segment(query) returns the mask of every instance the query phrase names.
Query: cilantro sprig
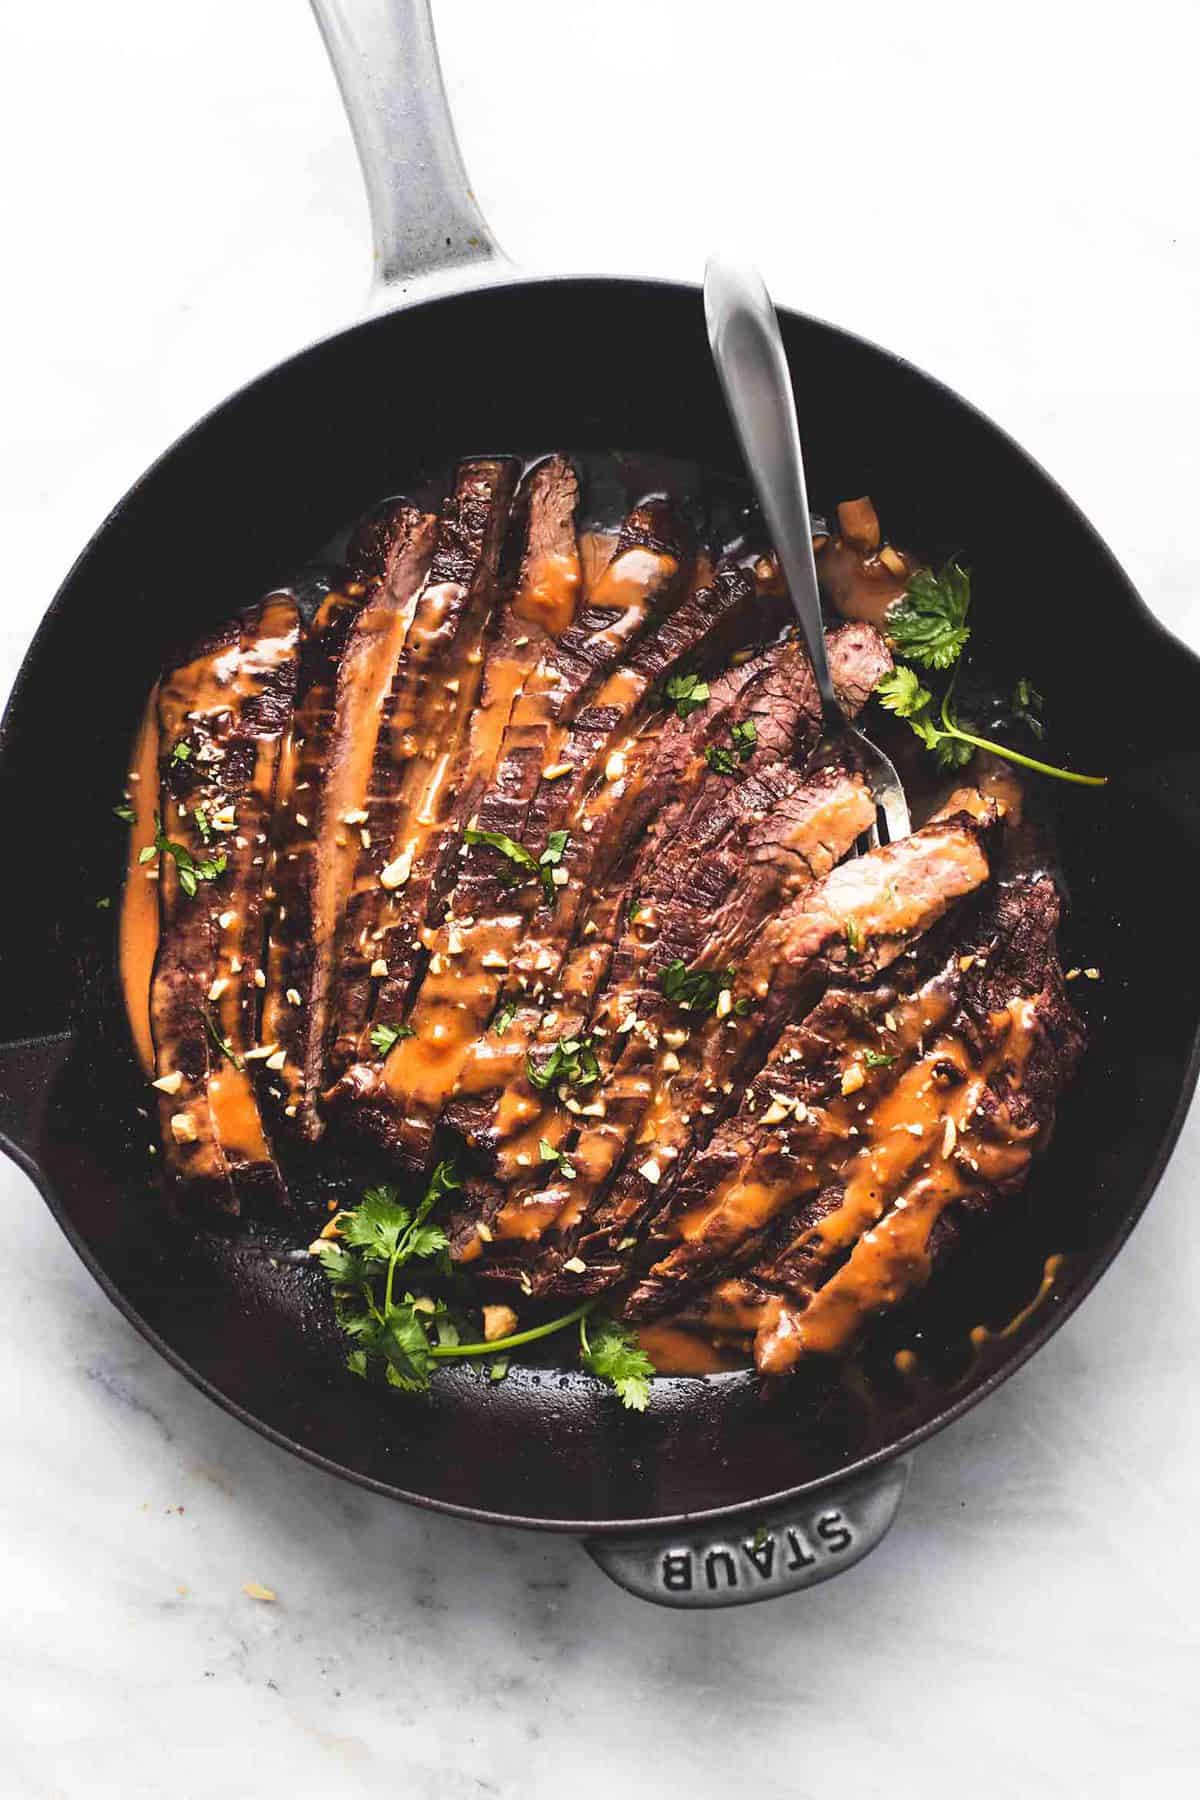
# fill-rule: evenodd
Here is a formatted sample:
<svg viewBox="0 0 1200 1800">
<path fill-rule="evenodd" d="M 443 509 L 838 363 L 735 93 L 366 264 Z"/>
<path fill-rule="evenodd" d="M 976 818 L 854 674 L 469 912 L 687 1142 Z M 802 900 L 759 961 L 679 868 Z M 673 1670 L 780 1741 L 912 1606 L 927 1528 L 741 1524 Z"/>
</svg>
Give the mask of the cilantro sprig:
<svg viewBox="0 0 1200 1800">
<path fill-rule="evenodd" d="M 922 685 L 914 670 L 900 663 L 876 684 L 875 694 L 885 708 L 908 723 L 927 749 L 935 753 L 941 766 L 950 770 L 965 765 L 975 750 L 985 750 L 1009 762 L 1041 774 L 1075 784 L 1096 787 L 1105 785 L 1108 778 L 1088 775 L 1044 762 L 977 734 L 961 725 L 953 709 L 953 681 L 937 707 L 932 693 Z"/>
<path fill-rule="evenodd" d="M 955 672 L 939 703 L 911 666 L 899 662 L 876 685 L 875 692 L 883 707 L 905 721 L 946 770 L 962 767 L 979 748 L 1035 772 L 1083 786 L 1104 786 L 1108 778 L 1086 775 L 1047 763 L 977 734 L 960 720 L 954 707 Z M 943 671 L 956 665 L 971 634 L 967 619 L 971 602 L 970 574 L 952 560 L 937 574 L 923 569 L 911 576 L 902 599 L 887 613 L 886 631 L 895 649 L 925 669 Z M 1039 739 L 1044 735 L 1043 698 L 1024 676 L 1014 690 L 1012 712 Z"/>
<path fill-rule="evenodd" d="M 634 1335 L 617 1321 L 606 1317 L 598 1319 L 589 1333 L 586 1313 L 580 1320 L 581 1362 L 592 1374 L 612 1384 L 627 1410 L 645 1411 L 650 1393 L 650 1380 L 655 1371 L 653 1363 Z"/>
<path fill-rule="evenodd" d="M 461 1185 L 452 1163 L 439 1164 L 418 1207 L 413 1211 L 399 1202 L 397 1189 L 383 1185 L 366 1190 L 358 1207 L 336 1214 L 337 1238 L 319 1241 L 316 1252 L 323 1270 L 331 1282 L 337 1323 L 353 1343 L 346 1360 L 349 1371 L 363 1378 L 379 1367 L 389 1385 L 410 1392 L 428 1389 L 436 1346 L 430 1341 L 429 1326 L 444 1322 L 450 1327 L 445 1336 L 458 1338 L 447 1304 L 411 1292 L 396 1295 L 396 1273 L 410 1263 L 428 1263 L 447 1249 L 449 1242 L 443 1229 L 428 1217 L 445 1194 Z"/>
<path fill-rule="evenodd" d="M 383 1023 L 372 1028 L 368 1038 L 372 1046 L 379 1055 L 386 1057 L 398 1041 L 415 1035 L 414 1028 L 407 1025 L 391 1026 Z"/>
<path fill-rule="evenodd" d="M 558 1317 L 492 1341 L 464 1338 L 467 1322 L 442 1298 L 427 1292 L 400 1291 L 402 1271 L 413 1275 L 418 1288 L 429 1284 L 444 1267 L 448 1241 L 445 1231 L 430 1215 L 446 1195 L 462 1185 L 453 1163 L 439 1164 L 417 1209 L 402 1205 L 394 1186 L 368 1188 L 357 1207 L 336 1214 L 337 1236 L 320 1240 L 314 1250 L 332 1289 L 336 1320 L 352 1345 L 345 1360 L 349 1371 L 364 1380 L 381 1371 L 389 1386 L 409 1393 L 428 1392 L 438 1362 L 489 1357 L 491 1380 L 503 1379 L 511 1351 L 579 1324 L 581 1361 L 590 1372 L 611 1385 L 627 1409 L 645 1411 L 653 1365 L 631 1334 L 617 1322 L 601 1317 L 589 1335 L 585 1322 L 598 1303 L 591 1298 Z"/>
<path fill-rule="evenodd" d="M 972 632 L 966 622 L 970 604 L 970 576 L 955 561 L 948 562 L 938 575 L 927 569 L 917 571 L 909 580 L 903 598 L 887 612 L 886 631 L 898 651 L 925 669 L 944 670 L 956 663 Z"/>
</svg>

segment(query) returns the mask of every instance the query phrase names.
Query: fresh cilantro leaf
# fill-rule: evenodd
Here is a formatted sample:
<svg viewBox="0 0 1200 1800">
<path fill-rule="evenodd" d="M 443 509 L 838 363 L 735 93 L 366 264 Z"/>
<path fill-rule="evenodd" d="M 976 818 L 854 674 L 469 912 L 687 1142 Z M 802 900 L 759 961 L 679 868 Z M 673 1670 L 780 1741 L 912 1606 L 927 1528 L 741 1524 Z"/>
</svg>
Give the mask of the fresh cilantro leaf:
<svg viewBox="0 0 1200 1800">
<path fill-rule="evenodd" d="M 950 734 L 942 736 L 935 746 L 939 764 L 943 769 L 952 770 L 964 767 L 972 758 L 975 746 L 969 740 Z"/>
<path fill-rule="evenodd" d="M 97 899 L 96 903 L 96 908 L 100 910 L 108 910 L 111 906 L 111 898 L 106 896 Z"/>
<path fill-rule="evenodd" d="M 735 973 L 732 965 L 716 972 L 690 968 L 679 958 L 674 958 L 660 970 L 658 979 L 660 988 L 665 997 L 682 1010 L 701 1014 L 715 1011 L 721 991 L 731 986 Z"/>
<path fill-rule="evenodd" d="M 358 1208 L 338 1214 L 338 1228 L 345 1244 L 360 1249 L 367 1261 L 385 1263 L 398 1251 L 400 1240 L 412 1223 L 412 1211 L 399 1202 L 397 1188 L 390 1186 L 379 1186 L 365 1190 Z"/>
<path fill-rule="evenodd" d="M 903 597 L 889 612 L 885 622 L 888 635 L 899 652 L 925 668 L 942 670 L 950 667 L 957 661 L 971 634 L 966 620 L 970 604 L 970 576 L 956 562 L 948 562 L 936 576 L 931 570 L 919 570 L 910 578 Z"/>
<path fill-rule="evenodd" d="M 748 719 L 732 726 L 730 734 L 735 751 L 740 761 L 745 762 L 753 755 L 757 742 L 757 728 L 754 720 Z"/>
<path fill-rule="evenodd" d="M 505 1003 L 496 1015 L 491 1028 L 496 1035 L 503 1036 L 510 1027 L 518 1009 L 516 1003 L 511 1001 Z"/>
<path fill-rule="evenodd" d="M 557 1165 L 559 1172 L 565 1179 L 572 1180 L 576 1177 L 576 1169 L 569 1161 L 563 1151 L 549 1143 L 548 1139 L 542 1138 L 539 1141 L 539 1154 L 542 1162 Z"/>
<path fill-rule="evenodd" d="M 897 1055 L 885 1053 L 869 1048 L 864 1052 L 863 1061 L 867 1068 L 874 1068 L 890 1066 L 897 1060 Z"/>
<path fill-rule="evenodd" d="M 411 1295 L 405 1295 L 403 1301 L 390 1303 L 386 1316 L 386 1329 L 377 1348 L 385 1360 L 385 1377 L 389 1385 L 408 1392 L 428 1390 L 433 1365 L 432 1350 L 422 1316 L 414 1309 Z"/>
<path fill-rule="evenodd" d="M 739 761 L 733 751 L 722 746 L 710 745 L 705 749 L 705 759 L 710 769 L 721 776 L 731 776 L 736 773 Z"/>
<path fill-rule="evenodd" d="M 538 859 L 538 866 L 544 895 L 548 904 L 554 904 L 556 890 L 552 870 L 562 862 L 569 840 L 570 834 L 566 829 L 560 829 L 549 832 L 546 846 Z"/>
<path fill-rule="evenodd" d="M 192 757 L 192 748 L 186 741 L 180 740 L 172 748 L 170 761 L 184 763 Z"/>
<path fill-rule="evenodd" d="M 1020 677 L 1015 685 L 1012 702 L 1013 716 L 1025 725 L 1039 741 L 1045 737 L 1045 727 L 1043 715 L 1045 703 L 1044 698 L 1026 677 Z"/>
<path fill-rule="evenodd" d="M 126 802 L 112 808 L 113 812 L 116 817 L 126 823 L 133 823 L 135 819 L 135 814 L 131 805 Z"/>
<path fill-rule="evenodd" d="M 1104 786 L 1108 778 L 1086 775 L 1038 760 L 977 734 L 960 723 L 953 710 L 953 680 L 943 698 L 935 718 L 933 695 L 922 685 L 912 669 L 900 663 L 877 683 L 875 693 L 886 708 L 905 720 L 927 749 L 936 754 L 940 767 L 951 770 L 963 767 L 977 750 L 983 750 L 1038 773 L 1079 785 Z M 1031 707 L 1041 704 L 1041 696 L 1025 684 Z"/>
<path fill-rule="evenodd" d="M 600 1078 L 600 1067 L 590 1038 L 558 1039 L 547 1058 L 539 1064 L 535 1063 L 531 1055 L 526 1055 L 526 1073 L 531 1085 L 540 1090 L 545 1090 L 556 1081 L 579 1087 L 589 1086 Z"/>
<path fill-rule="evenodd" d="M 515 871 L 519 869 L 540 880 L 547 903 L 554 903 L 555 889 L 551 871 L 562 859 L 569 837 L 567 831 L 554 831 L 549 834 L 547 845 L 540 857 L 535 857 L 525 846 L 503 833 L 469 827 L 463 832 L 464 842 L 469 845 L 483 844 L 494 849 L 514 866 L 511 879 L 517 879 Z"/>
<path fill-rule="evenodd" d="M 673 703 L 676 714 L 681 720 L 685 720 L 695 711 L 703 707 L 710 698 L 710 685 L 695 673 L 681 673 L 668 678 L 665 688 L 666 698 Z"/>
<path fill-rule="evenodd" d="M 319 1240 L 316 1254 L 323 1270 L 333 1284 L 342 1287 L 351 1287 L 362 1279 L 362 1265 L 343 1244 L 333 1239 Z"/>
<path fill-rule="evenodd" d="M 206 809 L 198 806 L 193 811 L 193 817 L 202 839 L 207 844 L 213 835 L 211 823 Z"/>
<path fill-rule="evenodd" d="M 612 1384 L 626 1409 L 642 1412 L 646 1409 L 650 1393 L 650 1380 L 654 1373 L 654 1365 L 633 1334 L 615 1320 L 603 1317 L 588 1331 L 586 1317 L 580 1323 L 581 1362 L 597 1378 Z"/>
<path fill-rule="evenodd" d="M 391 1026 L 383 1024 L 371 1028 L 370 1036 L 370 1044 L 382 1056 L 387 1056 L 396 1043 L 402 1039 L 416 1035 L 414 1029 L 408 1025 Z"/>
<path fill-rule="evenodd" d="M 436 1166 L 430 1179 L 421 1211 L 422 1216 L 449 1193 L 462 1187 L 462 1181 L 452 1160 L 447 1159 L 442 1161 Z"/>
<path fill-rule="evenodd" d="M 910 720 L 919 715 L 928 707 L 932 698 L 930 691 L 922 686 L 915 671 L 906 665 L 897 664 L 893 669 L 881 677 L 873 691 L 885 708 L 902 718 Z"/>
<path fill-rule="evenodd" d="M 196 860 L 187 846 L 169 839 L 164 835 L 160 817 L 155 816 L 155 840 L 153 846 L 146 846 L 139 852 L 139 864 L 149 863 L 156 855 L 170 855 L 175 862 L 181 889 L 190 897 L 194 897 L 200 881 L 214 880 L 226 871 L 228 860 L 225 852 L 212 859 Z"/>
<path fill-rule="evenodd" d="M 536 860 L 529 850 L 506 834 L 498 832 L 468 827 L 463 832 L 464 842 L 469 845 L 484 845 L 494 849 L 518 868 L 535 873 L 538 865 Z"/>
</svg>

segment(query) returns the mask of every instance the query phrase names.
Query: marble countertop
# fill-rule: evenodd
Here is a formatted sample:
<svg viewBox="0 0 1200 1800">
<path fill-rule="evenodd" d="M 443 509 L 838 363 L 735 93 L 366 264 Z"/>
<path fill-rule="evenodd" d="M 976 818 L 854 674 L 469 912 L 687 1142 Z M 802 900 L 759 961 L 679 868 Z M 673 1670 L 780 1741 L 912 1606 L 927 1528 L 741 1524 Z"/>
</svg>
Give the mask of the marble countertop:
<svg viewBox="0 0 1200 1800">
<path fill-rule="evenodd" d="M 853 1572 L 806 1595 L 726 1614 L 666 1614 L 613 1589 L 575 1545 L 401 1509 L 291 1459 L 216 1409 L 153 1353 L 102 1297 L 17 1169 L 0 1169 L 8 1273 L 0 1326 L 0 1410 L 6 1454 L 0 1497 L 0 1792 L 17 1800 L 225 1800 L 278 1795 L 459 1797 L 722 1791 L 743 1782 L 762 1800 L 884 1791 L 900 1800 L 1193 1794 L 1200 1754 L 1197 1708 L 1200 1238 L 1192 1231 L 1200 1138 L 1195 1112 L 1145 1222 L 1088 1304 L 1002 1391 L 919 1453 L 901 1517 L 883 1547 Z M 766 0 L 611 0 L 601 9 L 526 0 L 492 9 L 441 3 L 441 42 L 468 162 L 500 240 L 526 265 L 696 275 L 714 241 L 751 245 L 781 299 L 875 337 L 943 376 L 1013 432 L 1077 497 L 1164 621 L 1200 646 L 1196 175 L 1195 10 L 1187 0 L 1142 0 L 1135 24 L 1061 0 L 1014 0 L 1000 15 L 936 0 L 868 1 L 828 18 Z M 0 667 L 5 687 L 75 550 L 142 467 L 194 417 L 264 365 L 355 315 L 366 283 L 366 220 L 349 139 L 307 9 L 282 1 L 59 3 L 0 10 L 0 60 L 15 77 L 0 122 L 5 168 L 0 488 L 9 508 Z"/>
</svg>

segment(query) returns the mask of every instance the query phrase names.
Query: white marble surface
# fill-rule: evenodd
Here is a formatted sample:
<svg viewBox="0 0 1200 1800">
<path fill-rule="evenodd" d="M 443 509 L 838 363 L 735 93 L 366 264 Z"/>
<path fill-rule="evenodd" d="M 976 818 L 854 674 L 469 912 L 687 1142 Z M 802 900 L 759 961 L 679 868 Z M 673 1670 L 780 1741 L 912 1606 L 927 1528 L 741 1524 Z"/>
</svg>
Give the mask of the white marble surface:
<svg viewBox="0 0 1200 1800">
<path fill-rule="evenodd" d="M 1084 1311 L 1000 1394 L 921 1453 L 900 1523 L 862 1568 L 809 1595 L 727 1615 L 665 1615 L 610 1588 L 574 1546 L 407 1512 L 331 1481 L 247 1433 L 162 1365 L 93 1287 L 21 1174 L 0 1171 L 8 1270 L 0 1326 L 0 1568 L 0 1792 L 17 1800 L 229 1800 L 266 1795 L 466 1797 L 724 1791 L 731 1782 L 765 1796 L 1180 1796 L 1196 1792 L 1199 1435 L 1195 1199 L 1200 1133 L 1194 1116 L 1145 1223 Z M 753 245 L 782 299 L 856 327 L 936 370 L 1008 426 L 1077 496 L 1163 618 L 1200 643 L 1197 414 L 1196 11 L 1190 0 L 1144 0 L 1133 14 L 1051 0 L 984 9 L 925 0 L 822 9 L 764 0 L 609 0 L 604 6 L 517 0 L 498 8 L 442 0 L 443 51 L 477 188 L 503 242 L 528 265 L 696 274 L 714 238 Z M 349 141 L 308 12 L 295 0 L 192 0 L 186 5 L 57 3 L 0 8 L 5 276 L 0 288 L 0 487 L 9 515 L 0 645 L 5 683 L 79 543 L 160 446 L 244 377 L 355 313 L 366 281 L 365 215 Z M 243 1596 L 248 1578 L 278 1591 L 273 1606 Z"/>
</svg>

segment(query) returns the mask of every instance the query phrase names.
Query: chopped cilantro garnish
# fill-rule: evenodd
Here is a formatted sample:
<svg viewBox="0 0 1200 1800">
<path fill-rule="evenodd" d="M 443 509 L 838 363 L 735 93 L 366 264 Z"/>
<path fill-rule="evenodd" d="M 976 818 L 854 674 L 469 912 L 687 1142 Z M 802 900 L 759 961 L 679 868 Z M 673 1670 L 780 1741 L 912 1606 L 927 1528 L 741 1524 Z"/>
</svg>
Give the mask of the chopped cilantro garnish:
<svg viewBox="0 0 1200 1800">
<path fill-rule="evenodd" d="M 689 968 L 681 959 L 675 958 L 661 969 L 658 979 L 660 988 L 665 997 L 683 1010 L 698 1013 L 707 1013 L 715 1010 L 720 993 L 732 984 L 735 972 L 732 965 L 716 972 Z"/>
<path fill-rule="evenodd" d="M 731 729 L 731 737 L 735 751 L 742 762 L 749 760 L 753 753 L 757 743 L 757 728 L 754 720 L 748 719 L 742 722 L 734 724 Z"/>
<path fill-rule="evenodd" d="M 547 1058 L 539 1064 L 535 1063 L 531 1055 L 526 1055 L 526 1072 L 531 1085 L 543 1091 L 556 1081 L 579 1087 L 589 1086 L 600 1078 L 600 1067 L 590 1038 L 567 1038 L 558 1040 Z"/>
<path fill-rule="evenodd" d="M 576 1169 L 567 1159 L 563 1151 L 553 1145 L 546 1138 L 540 1138 L 539 1143 L 539 1155 L 542 1162 L 557 1165 L 560 1173 L 566 1180 L 575 1179 Z"/>
<path fill-rule="evenodd" d="M 372 1028 L 369 1035 L 372 1047 L 382 1056 L 387 1056 L 396 1043 L 402 1039 L 414 1036 L 414 1029 L 407 1025 L 392 1026 L 381 1024 Z"/>
<path fill-rule="evenodd" d="M 692 713 L 705 705 L 710 697 L 710 685 L 695 673 L 680 673 L 668 678 L 665 688 L 666 698 L 673 703 L 676 714 L 682 720 L 686 720 Z"/>
<path fill-rule="evenodd" d="M 705 759 L 710 769 L 721 776 L 731 776 L 737 772 L 738 758 L 734 751 L 721 746 L 709 745 L 705 751 Z"/>
</svg>

